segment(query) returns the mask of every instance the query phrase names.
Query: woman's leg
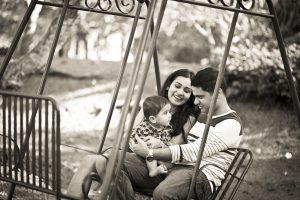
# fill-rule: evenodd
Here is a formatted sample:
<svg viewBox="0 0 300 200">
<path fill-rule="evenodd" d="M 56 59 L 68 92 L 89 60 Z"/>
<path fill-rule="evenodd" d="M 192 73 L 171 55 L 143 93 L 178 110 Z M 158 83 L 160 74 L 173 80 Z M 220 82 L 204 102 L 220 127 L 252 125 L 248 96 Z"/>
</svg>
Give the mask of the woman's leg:
<svg viewBox="0 0 300 200">
<path fill-rule="evenodd" d="M 100 175 L 104 175 L 104 171 L 106 166 L 107 160 L 106 158 L 100 155 L 89 155 L 85 157 L 84 157 L 82 161 L 80 166 L 72 178 L 67 191 L 67 194 L 80 198 L 84 198 L 84 194 L 82 190 L 82 185 L 85 180 L 86 177 L 92 172 L 97 172 L 100 176 L 100 178 L 104 178 Z M 91 180 L 87 180 L 84 187 L 86 192 L 89 188 L 91 183 Z"/>
<path fill-rule="evenodd" d="M 112 199 L 117 200 L 129 200 L 134 199 L 134 194 L 133 187 L 135 188 L 142 189 L 149 189 L 149 191 L 147 190 L 148 191 L 143 190 L 144 193 L 145 192 L 152 192 L 155 187 L 160 183 L 163 178 L 162 176 L 150 177 L 149 177 L 147 168 L 146 163 L 144 158 L 139 157 L 135 154 L 131 153 L 127 153 L 125 158 L 124 165 L 123 169 L 121 171 L 115 189 L 112 194 Z M 99 171 L 97 173 L 104 174 L 103 172 Z M 141 192 L 142 192 L 141 190 L 137 190 Z"/>
</svg>

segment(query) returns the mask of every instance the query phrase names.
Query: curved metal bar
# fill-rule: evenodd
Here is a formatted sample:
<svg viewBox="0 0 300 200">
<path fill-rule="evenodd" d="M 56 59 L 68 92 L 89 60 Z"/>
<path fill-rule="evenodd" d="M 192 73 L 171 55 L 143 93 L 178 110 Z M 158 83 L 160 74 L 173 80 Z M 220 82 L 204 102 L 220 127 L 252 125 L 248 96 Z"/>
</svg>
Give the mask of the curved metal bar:
<svg viewBox="0 0 300 200">
<path fill-rule="evenodd" d="M 215 109 L 216 102 L 221 84 L 224 76 L 226 63 L 232 41 L 233 35 L 234 37 L 234 32 L 239 13 L 235 12 L 232 20 L 231 25 L 228 36 L 227 41 L 224 52 L 217 79 L 212 98 L 212 103 L 211 101 L 208 116 L 206 122 L 204 131 L 200 147 L 198 154 L 197 160 L 195 165 L 194 172 L 190 186 L 188 195 L 187 200 L 190 200 L 192 195 L 192 191 L 194 191 L 195 184 L 196 180 L 196 178 L 199 172 L 199 168 L 202 158 L 207 138 L 213 113 L 214 107 Z M 239 6 L 237 3 L 237 7 Z"/>
<path fill-rule="evenodd" d="M 133 18 L 136 16 L 134 15 L 130 15 L 130 12 L 124 12 L 122 13 L 121 11 L 117 12 L 113 11 L 107 11 L 96 8 L 99 7 L 98 4 L 93 4 L 95 5 L 87 4 L 89 5 L 85 7 L 83 6 L 73 5 L 69 5 L 68 9 L 77 10 L 92 12 L 97 13 L 107 14 L 116 16 L 127 17 Z M 58 7 L 62 7 L 62 4 L 50 2 L 40 1 L 38 1 L 38 4 L 49 6 Z M 140 17 L 140 19 L 144 19 L 144 17 Z M 131 12 L 133 11 L 134 7 L 133 7 Z M 85 4 L 86 6 L 86 3 Z"/>
<path fill-rule="evenodd" d="M 300 104 L 299 99 L 296 88 L 293 78 L 286 51 L 282 35 L 280 29 L 280 28 L 276 14 L 276 13 L 275 9 L 271 0 L 268 0 L 266 1 L 270 12 L 272 14 L 275 16 L 272 20 L 272 22 L 277 40 L 282 59 L 287 78 L 290 91 L 293 101 L 294 106 L 296 110 L 296 113 L 298 117 L 298 122 L 300 125 Z"/>
<path fill-rule="evenodd" d="M 221 0 L 206 0 L 211 4 L 216 4 Z"/>
<path fill-rule="evenodd" d="M 227 3 L 223 0 L 219 0 L 223 6 L 228 7 L 235 5 L 234 4 L 234 0 L 230 0 L 230 3 L 229 4 Z"/>
<path fill-rule="evenodd" d="M 124 14 L 126 14 L 130 13 L 134 10 L 135 6 L 135 0 L 127 0 L 129 2 L 125 3 L 126 0 L 119 0 L 115 0 L 116 8 L 117 6 L 118 11 Z M 93 4 L 92 2 L 91 4 L 89 0 L 85 0 L 85 6 L 90 9 L 96 9 L 96 7 L 103 11 L 107 11 L 111 9 L 112 7 L 112 1 L 110 0 L 97 0 L 97 2 Z M 107 4 L 107 7 L 104 7 L 102 3 Z M 123 8 L 128 8 L 127 11 Z M 120 3 L 118 2 L 121 1 Z"/>
<path fill-rule="evenodd" d="M 37 0 L 32 0 L 30 3 L 28 8 L 24 16 L 15 36 L 5 57 L 2 63 L 0 71 L 0 80 L 1 80 L 7 68 L 9 62 L 16 48 L 21 37 L 28 22 L 35 7 L 37 3 Z"/>
<path fill-rule="evenodd" d="M 185 3 L 200 6 L 208 7 L 217 9 L 230 11 L 233 12 L 237 12 L 251 15 L 256 16 L 258 16 L 268 18 L 274 18 L 274 15 L 267 14 L 263 13 L 255 12 L 248 10 L 239 9 L 232 7 L 228 7 L 216 5 L 217 4 L 213 1 L 210 1 L 214 3 L 207 3 L 199 2 L 192 0 L 170 0 L 173 1 L 183 3 Z"/>
<path fill-rule="evenodd" d="M 123 77 L 127 62 L 129 54 L 133 41 L 137 25 L 140 14 L 141 13 L 142 3 L 138 3 L 136 14 L 136 18 L 134 20 L 129 38 L 123 61 L 121 69 L 118 77 L 117 80 L 116 88 L 115 88 L 113 96 L 109 110 L 107 118 L 105 124 L 103 132 L 100 139 L 100 144 L 98 149 L 98 153 L 101 153 L 104 145 L 104 143 L 108 130 L 111 119 L 117 98 Z"/>
<path fill-rule="evenodd" d="M 237 0 L 240 7 L 245 10 L 252 10 L 254 8 L 255 4 L 255 0 Z M 251 5 L 248 9 L 244 4 L 244 1 L 246 3 L 250 3 L 248 2 L 251 1 Z"/>
<path fill-rule="evenodd" d="M 139 42 L 138 51 L 132 70 L 131 77 L 128 89 L 127 98 L 126 96 L 125 102 L 120 119 L 118 127 L 116 131 L 118 135 L 117 139 L 115 140 L 114 147 L 110 156 L 109 161 L 107 165 L 107 169 L 111 169 L 106 172 L 103 180 L 102 191 L 101 189 L 100 199 L 107 199 L 107 197 L 111 192 L 111 183 L 112 179 L 115 174 L 115 165 L 117 161 L 119 154 L 119 148 L 123 139 L 123 134 L 125 126 L 126 119 L 128 115 L 129 111 L 130 103 L 132 97 L 138 74 L 141 64 L 144 51 L 146 45 L 146 41 L 149 34 L 149 29 L 151 20 L 154 14 L 154 10 L 157 0 L 152 0 L 150 6 L 148 10 L 146 19 L 143 31 L 141 40 Z"/>
<path fill-rule="evenodd" d="M 99 0 L 97 0 L 97 3 L 91 6 L 90 5 L 88 2 L 90 0 L 85 0 L 85 6 L 90 9 L 95 9 L 97 7 Z"/>
<path fill-rule="evenodd" d="M 111 0 L 104 0 L 100 1 L 102 0 L 97 0 L 98 6 L 100 9 L 104 11 L 108 11 L 112 6 L 112 4 Z M 107 2 L 108 6 L 107 4 L 107 8 L 103 8 L 102 4 L 101 6 L 102 3 L 100 2 Z M 120 9 L 119 11 L 121 12 Z"/>
<path fill-rule="evenodd" d="M 253 9 L 255 4 L 255 0 L 237 0 L 238 5 L 244 10 L 251 10 Z M 218 4 L 220 2 L 223 6 L 228 7 L 229 7 L 233 6 L 236 0 L 230 0 L 230 2 L 228 3 L 224 0 L 206 0 L 209 2 L 207 3 L 214 4 Z M 244 3 L 248 3 L 251 2 L 251 6 L 249 8 L 244 5 Z"/>
<path fill-rule="evenodd" d="M 124 14 L 131 13 L 133 10 L 135 6 L 135 0 L 131 0 L 132 5 L 127 12 L 125 10 L 124 12 L 121 6 L 120 6 L 118 2 L 120 0 L 115 0 L 116 4 L 117 7 L 120 12 Z M 125 1 L 127 0 L 121 0 L 121 4 L 123 7 L 127 7 L 130 6 L 130 3 L 125 4 Z"/>
</svg>

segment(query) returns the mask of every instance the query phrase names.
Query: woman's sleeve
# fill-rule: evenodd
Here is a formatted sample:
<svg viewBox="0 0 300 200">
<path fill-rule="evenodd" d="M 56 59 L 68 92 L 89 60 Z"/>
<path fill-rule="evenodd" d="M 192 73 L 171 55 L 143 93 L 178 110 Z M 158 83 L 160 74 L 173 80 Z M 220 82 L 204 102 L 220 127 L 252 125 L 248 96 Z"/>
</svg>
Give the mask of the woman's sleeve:
<svg viewBox="0 0 300 200">
<path fill-rule="evenodd" d="M 206 157 L 216 153 L 227 149 L 231 147 L 236 147 L 239 145 L 241 138 L 240 134 L 241 128 L 240 123 L 232 119 L 228 119 L 221 122 L 214 127 L 210 127 L 209 132 L 202 157 Z M 172 156 L 172 162 L 196 162 L 201 143 L 203 137 L 199 137 L 196 141 L 186 144 L 169 146 Z M 202 133 L 203 135 L 203 129 L 201 129 Z"/>
</svg>

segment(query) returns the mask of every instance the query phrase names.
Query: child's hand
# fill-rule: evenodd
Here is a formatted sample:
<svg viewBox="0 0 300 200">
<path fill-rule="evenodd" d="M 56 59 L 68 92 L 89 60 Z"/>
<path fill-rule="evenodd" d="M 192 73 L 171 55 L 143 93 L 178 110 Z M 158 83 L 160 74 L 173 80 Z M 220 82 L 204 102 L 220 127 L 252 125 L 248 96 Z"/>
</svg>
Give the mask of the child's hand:
<svg viewBox="0 0 300 200">
<path fill-rule="evenodd" d="M 165 146 L 163 142 L 160 140 L 152 136 L 148 136 L 143 139 L 145 143 L 146 143 L 148 147 L 155 148 L 161 148 Z"/>
</svg>

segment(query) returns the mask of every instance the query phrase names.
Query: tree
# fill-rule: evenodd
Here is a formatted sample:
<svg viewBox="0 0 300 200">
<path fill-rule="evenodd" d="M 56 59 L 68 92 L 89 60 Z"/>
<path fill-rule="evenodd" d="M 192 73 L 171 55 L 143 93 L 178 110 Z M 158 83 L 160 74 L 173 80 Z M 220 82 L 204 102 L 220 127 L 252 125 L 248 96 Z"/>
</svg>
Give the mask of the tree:
<svg viewBox="0 0 300 200">
<path fill-rule="evenodd" d="M 38 40 L 34 43 L 32 48 L 22 55 L 16 57 L 11 60 L 5 74 L 1 81 L 1 85 L 3 88 L 12 87 L 10 88 L 19 87 L 22 83 L 22 78 L 26 75 L 28 75 L 44 69 L 50 50 L 57 27 L 58 22 L 60 15 L 60 9 L 52 10 L 51 16 L 53 17 L 46 30 Z M 66 15 L 66 17 L 61 32 L 65 34 L 60 34 L 59 40 L 57 45 L 57 49 L 60 49 L 66 40 L 67 40 L 71 33 L 71 27 L 73 26 L 74 22 L 77 18 L 77 11 L 73 10 L 69 10 Z M 72 4 L 79 3 L 80 0 L 77 0 Z"/>
</svg>

